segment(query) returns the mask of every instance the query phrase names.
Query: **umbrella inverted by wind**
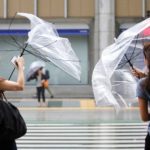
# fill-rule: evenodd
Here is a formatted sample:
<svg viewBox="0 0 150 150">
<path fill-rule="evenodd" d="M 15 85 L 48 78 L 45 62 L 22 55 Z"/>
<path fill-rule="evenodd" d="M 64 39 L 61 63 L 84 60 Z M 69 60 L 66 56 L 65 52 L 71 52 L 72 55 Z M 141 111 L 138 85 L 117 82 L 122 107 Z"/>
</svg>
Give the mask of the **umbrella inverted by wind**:
<svg viewBox="0 0 150 150">
<path fill-rule="evenodd" d="M 140 69 L 144 68 L 144 63 L 143 46 L 144 46 L 143 43 L 143 38 L 142 40 L 132 41 L 132 42 L 129 47 L 125 54 L 118 65 L 117 69 L 118 67 L 118 69 L 125 68 L 129 68 L 129 65 L 133 70 L 134 68 L 135 67 L 140 68 Z M 149 40 L 150 42 L 150 39 Z"/>
<path fill-rule="evenodd" d="M 40 68 L 44 68 L 45 67 L 45 63 L 42 61 L 36 61 L 32 62 L 32 64 L 30 66 L 29 70 L 26 75 L 26 80 L 29 81 L 36 78 L 35 73 L 36 75 L 36 73 Z"/>
<path fill-rule="evenodd" d="M 80 80 L 80 76 L 81 72 L 80 62 L 71 45 L 68 39 L 66 38 L 59 37 L 57 32 L 55 29 L 54 25 L 39 18 L 31 14 L 23 13 L 17 13 L 18 15 L 23 16 L 29 19 L 31 23 L 31 29 L 29 33 L 28 34 L 28 40 L 26 41 L 27 47 L 28 45 L 29 50 L 25 49 L 27 52 L 35 56 L 36 56 L 45 61 L 50 62 L 57 66 L 57 67 L 61 69 L 71 76 L 79 80 Z"/>
<path fill-rule="evenodd" d="M 102 105 L 106 106 L 110 105 L 115 107 L 116 108 L 124 107 L 129 106 L 129 105 L 131 101 L 130 100 L 136 99 L 136 84 L 137 84 L 135 79 L 132 75 L 130 71 L 130 66 L 128 60 L 127 60 L 128 59 L 132 61 L 133 65 L 135 65 L 133 60 L 136 60 L 136 55 L 143 55 L 143 51 L 142 48 L 136 48 L 139 47 L 143 47 L 143 41 L 147 40 L 148 35 L 144 36 L 139 36 L 143 31 L 149 27 L 150 27 L 150 18 L 148 18 L 125 31 L 116 39 L 115 43 L 114 43 L 103 50 L 101 57 L 99 61 L 96 65 L 93 72 L 92 78 L 92 82 L 93 90 L 96 102 L 96 104 L 102 106 Z M 124 63 L 123 58 L 127 61 L 126 65 L 123 64 L 122 67 L 119 66 L 121 63 Z M 126 88 L 127 93 L 125 95 L 124 89 Z M 125 54 L 128 58 L 126 59 Z"/>
<path fill-rule="evenodd" d="M 118 68 L 122 68 L 126 66 L 126 67 L 129 66 L 133 69 L 135 68 L 133 67 L 139 67 L 137 68 L 143 69 L 144 67 L 144 63 L 143 59 L 144 59 L 143 53 L 143 49 L 144 45 L 145 44 L 149 42 L 150 44 L 150 27 L 147 28 L 142 31 L 142 32 L 137 35 L 130 45 L 124 56 L 120 62 L 118 66 Z"/>
</svg>

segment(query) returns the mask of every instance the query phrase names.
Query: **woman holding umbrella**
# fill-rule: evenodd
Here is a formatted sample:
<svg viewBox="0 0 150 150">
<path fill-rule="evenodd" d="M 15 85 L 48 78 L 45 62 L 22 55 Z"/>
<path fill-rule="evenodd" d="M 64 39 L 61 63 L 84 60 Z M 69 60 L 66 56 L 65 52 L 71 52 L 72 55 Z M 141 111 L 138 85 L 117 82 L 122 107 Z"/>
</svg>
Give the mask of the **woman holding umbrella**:
<svg viewBox="0 0 150 150">
<path fill-rule="evenodd" d="M 0 91 L 19 91 L 23 90 L 24 86 L 24 70 L 23 72 L 24 68 L 24 59 L 21 57 L 19 57 L 16 61 L 15 60 L 16 64 L 18 71 L 18 78 L 16 82 L 3 79 L 4 78 L 0 78 Z M 6 142 L 2 141 L 4 142 L 0 142 L 0 149 L 7 150 L 17 150 L 16 144 L 15 141 L 4 141 Z M 2 96 L 1 94 L 0 96 Z"/>
<path fill-rule="evenodd" d="M 141 119 L 144 121 L 149 121 L 150 119 L 150 113 L 148 111 L 148 104 L 150 101 L 150 44 L 144 46 L 144 51 L 145 63 L 148 69 L 148 73 L 146 77 L 139 80 L 139 82 L 137 88 L 137 93 L 139 104 Z M 148 131 L 145 141 L 145 150 L 150 150 L 150 123 L 148 127 Z"/>
<path fill-rule="evenodd" d="M 44 83 L 46 79 L 47 79 L 45 74 L 44 73 L 43 68 L 45 67 L 45 63 L 42 61 L 34 61 L 30 66 L 29 70 L 26 76 L 26 80 L 28 81 L 33 80 L 35 79 L 36 81 L 36 88 L 37 92 L 36 93 L 38 100 L 39 106 L 46 106 L 45 99 L 45 92 Z M 41 100 L 41 95 L 42 97 L 42 103 Z"/>
<path fill-rule="evenodd" d="M 37 95 L 39 106 L 46 106 L 45 99 L 45 92 L 44 83 L 46 79 L 46 77 L 44 73 L 43 72 L 43 67 L 42 67 L 38 69 L 35 76 L 36 76 L 37 86 L 36 85 L 37 91 Z M 42 103 L 40 99 L 41 99 L 41 95 L 42 97 L 43 102 L 42 100 Z"/>
</svg>

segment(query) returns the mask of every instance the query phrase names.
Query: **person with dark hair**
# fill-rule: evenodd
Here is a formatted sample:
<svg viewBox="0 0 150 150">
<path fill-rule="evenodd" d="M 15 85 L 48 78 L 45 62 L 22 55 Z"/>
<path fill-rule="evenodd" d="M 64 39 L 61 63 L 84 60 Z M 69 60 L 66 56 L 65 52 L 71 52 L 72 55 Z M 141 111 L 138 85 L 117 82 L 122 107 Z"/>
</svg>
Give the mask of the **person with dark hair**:
<svg viewBox="0 0 150 150">
<path fill-rule="evenodd" d="M 141 118 L 144 122 L 150 120 L 150 114 L 148 110 L 148 104 L 150 101 L 150 44 L 148 44 L 144 46 L 144 60 L 145 64 L 147 67 L 148 71 L 146 77 L 143 77 L 143 78 L 139 80 L 137 87 L 137 95 L 139 103 L 139 106 Z M 148 127 L 148 131 L 147 135 L 145 139 L 145 150 L 150 150 L 150 123 Z"/>
<path fill-rule="evenodd" d="M 41 67 L 41 68 L 37 70 L 36 75 L 36 79 L 37 83 L 36 87 L 37 91 L 37 95 L 39 106 L 46 106 L 45 97 L 45 89 L 43 83 L 45 82 L 46 78 L 44 73 L 43 72 L 43 67 Z M 41 99 L 41 95 L 42 97 L 42 102 Z"/>
</svg>

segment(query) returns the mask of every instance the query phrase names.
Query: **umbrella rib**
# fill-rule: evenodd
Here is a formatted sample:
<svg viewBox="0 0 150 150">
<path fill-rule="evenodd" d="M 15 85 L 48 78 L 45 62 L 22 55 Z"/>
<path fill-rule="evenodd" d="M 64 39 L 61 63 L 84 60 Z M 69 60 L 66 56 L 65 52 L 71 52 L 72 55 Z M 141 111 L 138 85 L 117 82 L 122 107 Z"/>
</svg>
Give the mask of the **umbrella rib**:
<svg viewBox="0 0 150 150">
<path fill-rule="evenodd" d="M 127 60 L 131 60 L 131 59 L 135 51 L 138 40 L 136 40 L 134 50 L 132 51 L 132 55 L 131 53 L 130 59 Z M 136 37 L 138 38 L 139 37 L 139 33 Z M 132 66 L 133 66 L 133 65 L 132 64 Z"/>
<path fill-rule="evenodd" d="M 19 42 L 18 44 L 18 41 L 11 35 L 10 34 L 11 39 L 15 42 L 18 47 L 19 45 L 19 48 L 23 48 L 22 44 L 21 46 Z M 13 23 L 17 13 L 16 12 L 12 19 L 9 25 L 9 31 L 11 27 L 11 26 Z"/>
<path fill-rule="evenodd" d="M 55 64 L 50 61 L 51 60 L 44 59 L 44 58 L 37 55 L 38 54 L 33 54 L 33 53 L 27 50 L 24 50 L 29 53 L 30 53 L 30 54 L 35 56 L 46 62 L 50 62 L 52 65 L 61 70 L 65 72 L 62 68 L 60 68 Z M 72 78 L 73 76 L 69 74 Z"/>
<path fill-rule="evenodd" d="M 132 65 L 131 60 L 130 61 L 125 53 L 125 58 L 127 59 L 127 63 L 129 63 L 129 65 L 130 65 L 133 70 L 134 68 L 133 67 L 133 63 Z"/>
<path fill-rule="evenodd" d="M 126 62 L 119 64 L 118 69 L 124 68 L 122 67 L 124 66 L 129 62 Z"/>
<path fill-rule="evenodd" d="M 45 59 L 39 55 L 31 52 L 29 50 L 25 50 L 25 51 L 34 56 L 37 57 L 46 62 L 49 60 Z"/>
<path fill-rule="evenodd" d="M 129 65 L 130 65 L 132 69 L 134 69 L 133 64 L 132 65 L 131 60 L 140 54 L 139 52 L 136 56 L 133 56 L 133 55 L 135 52 L 136 47 L 137 43 L 137 40 L 136 41 L 135 46 L 133 51 L 132 52 L 131 57 L 130 55 L 130 60 L 127 56 L 127 54 L 124 55 L 127 61 L 124 63 L 119 64 L 121 65 L 120 68 L 122 68 L 125 64 L 129 63 Z M 139 35 L 137 35 L 137 37 L 138 39 Z"/>
<path fill-rule="evenodd" d="M 3 41 L 12 46 L 16 48 L 18 48 L 18 44 L 17 46 L 14 44 L 7 41 L 8 40 L 1 39 L 1 41 Z"/>
<path fill-rule="evenodd" d="M 77 62 L 82 62 L 79 60 L 71 60 L 59 59 L 52 57 L 51 58 L 51 59 L 58 60 L 66 61 Z M 30 45 L 28 46 L 32 47 L 29 49 L 34 50 L 35 53 L 36 51 L 38 50 L 34 48 Z M 38 54 L 40 54 L 39 52 Z M 40 48 L 39 47 L 39 49 L 40 49 Z M 29 50 L 28 49 L 28 51 L 29 51 Z"/>
<path fill-rule="evenodd" d="M 19 49 L 13 50 L 9 50 L 11 49 L 7 50 L 0 50 L 0 52 L 10 52 L 15 51 L 19 51 Z"/>
<path fill-rule="evenodd" d="M 134 56 L 131 58 L 133 59 L 137 57 L 137 56 L 141 54 L 141 52 L 138 53 Z"/>
<path fill-rule="evenodd" d="M 39 49 L 47 47 L 57 42 L 57 40 L 54 41 L 44 46 L 42 46 L 38 48 L 36 48 L 37 51 L 37 49 L 41 50 Z M 34 48 L 30 45 L 32 49 Z"/>
</svg>

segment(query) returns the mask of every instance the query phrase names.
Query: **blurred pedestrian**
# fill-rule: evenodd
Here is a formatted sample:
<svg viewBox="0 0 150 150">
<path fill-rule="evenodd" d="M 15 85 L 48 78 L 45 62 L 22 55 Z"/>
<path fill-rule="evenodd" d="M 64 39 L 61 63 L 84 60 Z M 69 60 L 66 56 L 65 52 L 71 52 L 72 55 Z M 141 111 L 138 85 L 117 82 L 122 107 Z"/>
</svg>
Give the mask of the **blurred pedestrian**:
<svg viewBox="0 0 150 150">
<path fill-rule="evenodd" d="M 141 118 L 144 121 L 149 121 L 150 119 L 150 114 L 148 108 L 148 104 L 150 101 L 150 43 L 149 45 L 145 45 L 144 47 L 144 51 L 145 63 L 147 67 L 148 71 L 147 76 L 141 79 L 140 78 L 137 88 L 137 95 L 139 103 L 139 106 Z M 145 150 L 150 150 L 150 125 L 149 123 L 147 135 L 145 139 Z"/>
<path fill-rule="evenodd" d="M 24 59 L 22 57 L 18 57 L 15 62 L 16 62 L 16 64 L 18 72 L 18 77 L 16 82 L 3 79 L 4 78 L 0 78 L 0 90 L 3 91 L 19 91 L 23 90 L 24 86 L 24 70 L 23 72 L 24 68 Z M 14 140 L 10 141 L 0 142 L 0 149 L 3 150 L 17 150 L 17 148 L 16 144 Z M 4 130 L 2 129 L 0 129 L 0 130 Z M 2 95 L 1 96 L 2 98 Z"/>
<path fill-rule="evenodd" d="M 48 92 L 50 96 L 50 98 L 53 98 L 54 97 L 51 91 L 49 84 L 50 74 L 48 70 L 45 70 L 45 74 L 44 72 L 45 76 L 44 87 Z"/>
<path fill-rule="evenodd" d="M 42 67 L 38 69 L 35 75 L 36 77 L 37 84 L 36 87 L 37 91 L 37 95 L 39 106 L 46 106 L 45 96 L 45 92 L 44 83 L 46 79 L 46 77 L 44 73 L 43 72 L 43 67 Z M 42 102 L 41 99 L 41 95 L 42 97 Z"/>
</svg>

